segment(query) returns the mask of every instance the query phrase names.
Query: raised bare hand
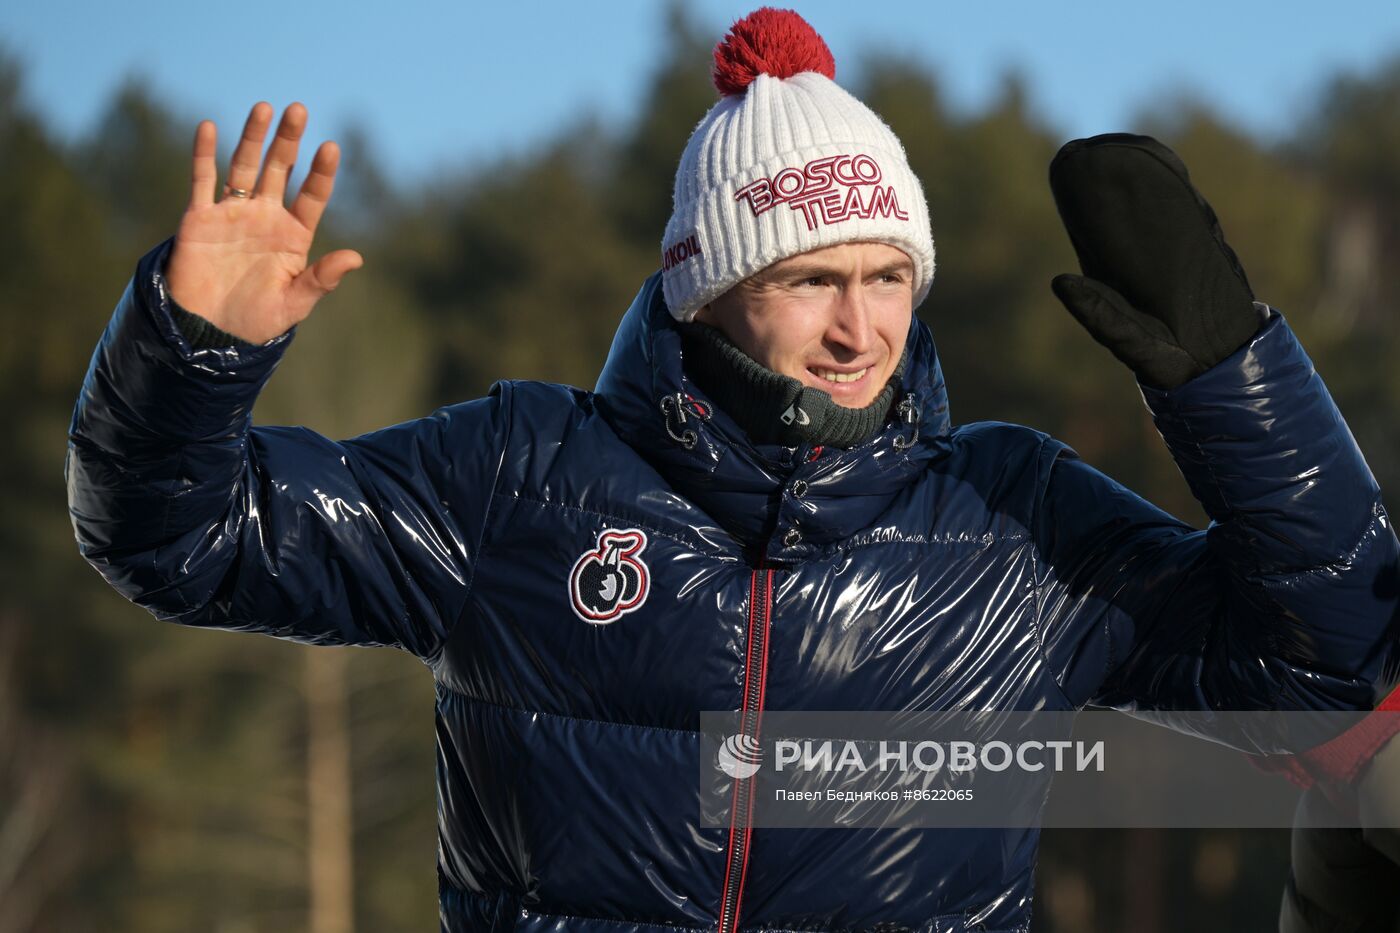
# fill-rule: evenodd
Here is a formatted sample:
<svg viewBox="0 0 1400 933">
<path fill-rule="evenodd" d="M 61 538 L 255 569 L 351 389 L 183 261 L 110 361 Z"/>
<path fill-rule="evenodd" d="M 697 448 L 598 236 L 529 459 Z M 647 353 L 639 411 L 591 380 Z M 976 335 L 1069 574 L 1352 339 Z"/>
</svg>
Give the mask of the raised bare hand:
<svg viewBox="0 0 1400 933">
<path fill-rule="evenodd" d="M 201 121 L 195 133 L 191 199 L 179 227 L 166 272 L 171 296 L 178 304 L 237 337 L 260 345 L 278 336 L 308 316 L 317 301 L 336 287 L 346 273 L 363 265 L 362 257 L 354 250 L 336 250 L 307 265 L 315 231 L 332 192 L 339 159 L 338 145 L 329 140 L 318 148 L 309 173 L 289 210 L 284 204 L 286 186 L 307 120 L 307 110 L 300 102 L 287 106 L 259 172 L 259 155 L 274 112 L 270 104 L 261 101 L 253 106 L 231 161 L 223 198 L 215 202 L 217 129 L 211 120 Z"/>
</svg>

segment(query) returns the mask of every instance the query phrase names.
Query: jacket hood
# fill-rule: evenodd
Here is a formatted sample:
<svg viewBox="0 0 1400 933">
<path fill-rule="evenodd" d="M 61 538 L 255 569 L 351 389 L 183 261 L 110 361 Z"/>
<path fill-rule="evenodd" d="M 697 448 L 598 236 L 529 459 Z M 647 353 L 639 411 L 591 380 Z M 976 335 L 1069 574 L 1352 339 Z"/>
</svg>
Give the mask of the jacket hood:
<svg viewBox="0 0 1400 933">
<path fill-rule="evenodd" d="M 621 321 L 594 391 L 600 413 L 620 436 L 667 479 L 670 485 L 746 549 L 773 560 L 797 560 L 814 554 L 869 527 L 908 483 L 947 450 L 951 427 L 943 376 L 929 327 L 913 314 L 907 341 L 909 353 L 891 417 L 878 435 L 850 449 L 806 445 L 799 448 L 754 444 L 738 424 L 691 381 L 683 366 L 681 333 L 664 300 L 660 271 L 648 277 Z M 802 541 L 796 548 L 771 539 L 787 488 L 800 480 L 805 483 L 797 512 Z"/>
</svg>

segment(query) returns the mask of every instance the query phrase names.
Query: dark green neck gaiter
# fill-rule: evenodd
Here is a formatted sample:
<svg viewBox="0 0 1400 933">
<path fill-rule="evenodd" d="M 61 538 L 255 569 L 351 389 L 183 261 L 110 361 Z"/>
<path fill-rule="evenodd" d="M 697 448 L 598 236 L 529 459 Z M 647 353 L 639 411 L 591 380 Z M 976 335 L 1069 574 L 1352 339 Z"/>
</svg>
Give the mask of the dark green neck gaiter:
<svg viewBox="0 0 1400 933">
<path fill-rule="evenodd" d="M 685 372 L 744 429 L 754 443 L 793 446 L 810 443 L 850 448 L 874 436 L 886 425 L 907 360 L 907 348 L 890 380 L 871 404 L 859 410 L 838 405 L 828 393 L 766 368 L 751 358 L 718 329 L 702 322 L 679 323 Z"/>
</svg>

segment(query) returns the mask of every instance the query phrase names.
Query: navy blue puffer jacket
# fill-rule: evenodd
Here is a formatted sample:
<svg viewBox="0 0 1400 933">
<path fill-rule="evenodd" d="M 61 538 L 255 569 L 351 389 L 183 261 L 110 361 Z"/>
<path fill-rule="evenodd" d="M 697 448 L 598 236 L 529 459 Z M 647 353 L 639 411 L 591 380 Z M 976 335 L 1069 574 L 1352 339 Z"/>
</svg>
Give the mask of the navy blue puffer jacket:
<svg viewBox="0 0 1400 933">
<path fill-rule="evenodd" d="M 679 336 L 653 275 L 624 317 L 595 391 L 528 381 L 498 382 L 487 396 L 349 440 L 333 441 L 302 427 L 250 426 L 250 409 L 294 333 L 254 348 L 191 350 L 172 322 L 161 283 L 166 244 L 145 256 L 94 354 L 71 425 L 66 471 L 71 514 L 81 552 L 117 590 L 164 621 L 264 633 L 314 644 L 395 645 L 421 658 L 436 679 L 441 927 L 446 931 L 838 930 L 1022 931 L 1029 925 L 1037 836 L 1035 830 L 725 829 L 701 824 L 697 798 L 700 710 L 1074 709 L 1090 703 L 1132 709 L 1370 709 L 1394 610 L 1398 546 L 1370 471 L 1311 363 L 1276 310 L 1248 345 L 1174 391 L 1142 390 L 1165 441 L 1213 521 L 1206 531 L 1188 527 L 1082 462 L 1067 446 L 1026 427 L 987 422 L 952 428 L 931 332 L 915 317 L 899 414 L 875 439 L 851 449 L 756 447 L 682 372 Z"/>
</svg>

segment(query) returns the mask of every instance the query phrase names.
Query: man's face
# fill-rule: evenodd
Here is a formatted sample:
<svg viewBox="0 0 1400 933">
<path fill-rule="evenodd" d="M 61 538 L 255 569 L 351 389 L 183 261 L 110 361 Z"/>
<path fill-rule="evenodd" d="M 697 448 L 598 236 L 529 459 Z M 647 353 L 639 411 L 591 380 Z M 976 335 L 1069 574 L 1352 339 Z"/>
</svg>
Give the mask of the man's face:
<svg viewBox="0 0 1400 933">
<path fill-rule="evenodd" d="M 914 265 L 904 251 L 884 243 L 854 242 L 814 250 L 779 261 L 748 278 L 696 312 L 696 320 L 715 326 L 754 360 L 772 370 L 829 393 L 837 404 L 858 409 L 871 404 L 894 372 L 902 354 L 912 316 Z"/>
</svg>

